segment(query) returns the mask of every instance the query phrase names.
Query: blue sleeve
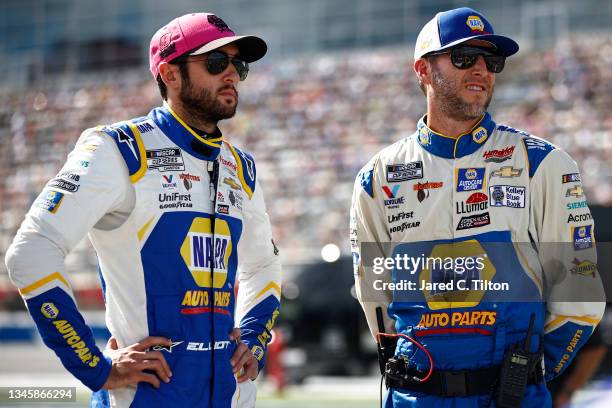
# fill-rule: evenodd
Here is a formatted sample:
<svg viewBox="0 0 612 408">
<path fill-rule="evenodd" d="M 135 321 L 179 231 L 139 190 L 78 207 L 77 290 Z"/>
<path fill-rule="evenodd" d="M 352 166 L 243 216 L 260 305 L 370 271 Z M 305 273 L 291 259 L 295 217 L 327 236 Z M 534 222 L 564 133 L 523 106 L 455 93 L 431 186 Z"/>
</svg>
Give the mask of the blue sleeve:
<svg viewBox="0 0 612 408">
<path fill-rule="evenodd" d="M 96 345 L 91 331 L 78 311 L 76 305 L 71 297 L 59 287 L 55 287 L 45 292 L 26 300 L 27 307 L 45 344 L 54 351 L 61 361 L 65 368 L 89 388 L 94 391 L 101 389 L 110 374 L 111 362 L 109 358 L 103 355 Z"/>
</svg>

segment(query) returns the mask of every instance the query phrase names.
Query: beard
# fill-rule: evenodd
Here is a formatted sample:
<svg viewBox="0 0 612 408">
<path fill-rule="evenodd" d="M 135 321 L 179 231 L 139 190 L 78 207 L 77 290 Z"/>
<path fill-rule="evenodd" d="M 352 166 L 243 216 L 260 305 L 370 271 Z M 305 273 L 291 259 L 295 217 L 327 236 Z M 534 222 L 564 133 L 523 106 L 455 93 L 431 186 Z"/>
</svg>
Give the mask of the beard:
<svg viewBox="0 0 612 408">
<path fill-rule="evenodd" d="M 432 84 L 436 97 L 440 104 L 441 111 L 447 116 L 457 121 L 466 121 L 478 119 L 483 116 L 487 110 L 493 96 L 494 85 L 491 86 L 489 93 L 484 103 L 480 102 L 468 102 L 463 99 L 459 93 L 462 88 L 462 84 L 454 82 L 443 76 L 439 70 L 432 67 Z"/>
<path fill-rule="evenodd" d="M 184 108 L 188 115 L 201 122 L 208 123 L 216 123 L 221 120 L 231 118 L 235 115 L 238 103 L 238 95 L 236 90 L 236 103 L 232 105 L 227 105 L 218 101 L 215 95 L 209 90 L 205 89 L 195 90 L 188 77 L 184 77 L 182 86 L 180 92 L 180 99 Z M 226 85 L 218 90 L 218 92 L 228 89 L 236 89 L 230 85 Z"/>
</svg>

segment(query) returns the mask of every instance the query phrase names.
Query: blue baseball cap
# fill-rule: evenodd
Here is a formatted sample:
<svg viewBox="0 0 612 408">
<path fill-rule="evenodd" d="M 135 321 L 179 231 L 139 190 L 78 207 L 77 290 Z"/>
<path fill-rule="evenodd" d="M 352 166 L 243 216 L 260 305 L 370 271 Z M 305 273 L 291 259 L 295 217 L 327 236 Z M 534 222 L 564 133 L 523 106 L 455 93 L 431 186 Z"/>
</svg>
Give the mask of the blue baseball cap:
<svg viewBox="0 0 612 408">
<path fill-rule="evenodd" d="M 464 7 L 439 13 L 423 27 L 418 36 L 415 46 L 414 57 L 415 61 L 420 58 L 429 53 L 443 50 L 473 39 L 483 40 L 492 43 L 503 55 L 508 56 L 515 54 L 519 48 L 518 44 L 513 40 L 508 37 L 495 34 L 492 26 L 486 18 L 480 13 L 470 8 Z"/>
</svg>

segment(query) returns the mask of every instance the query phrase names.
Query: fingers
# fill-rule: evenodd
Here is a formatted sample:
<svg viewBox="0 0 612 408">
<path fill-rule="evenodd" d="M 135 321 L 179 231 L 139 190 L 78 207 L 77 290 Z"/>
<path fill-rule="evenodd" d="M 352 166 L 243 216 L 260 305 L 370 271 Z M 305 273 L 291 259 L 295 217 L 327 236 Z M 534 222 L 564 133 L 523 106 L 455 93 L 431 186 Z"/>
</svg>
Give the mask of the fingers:
<svg viewBox="0 0 612 408">
<path fill-rule="evenodd" d="M 134 350 L 141 351 L 145 351 L 151 347 L 156 345 L 160 345 L 171 346 L 172 344 L 171 340 L 164 337 L 149 336 L 134 344 L 129 347 Z"/>
<path fill-rule="evenodd" d="M 112 337 L 110 337 L 107 343 L 106 348 L 112 350 L 116 350 L 119 348 L 117 342 L 116 338 Z"/>
<path fill-rule="evenodd" d="M 242 375 L 238 376 L 237 381 L 239 384 L 248 380 L 253 380 L 257 378 L 258 372 L 258 363 L 254 356 L 251 355 L 252 358 L 249 359 L 245 365 Z"/>
<path fill-rule="evenodd" d="M 240 335 L 241 333 L 240 328 L 233 328 L 229 335 L 229 340 L 232 341 L 236 340 L 240 340 Z"/>
<path fill-rule="evenodd" d="M 156 388 L 160 388 L 160 382 L 158 378 L 155 375 L 146 373 L 139 373 L 139 374 L 135 376 L 137 382 L 146 382 L 152 385 Z"/>
<path fill-rule="evenodd" d="M 172 375 L 170 368 L 165 358 L 161 352 L 153 351 L 148 352 L 132 352 L 130 356 L 135 360 L 141 362 L 142 364 L 146 364 L 143 369 L 150 369 L 155 370 L 158 376 L 165 382 L 169 382 Z"/>
<path fill-rule="evenodd" d="M 233 370 L 233 373 L 237 373 L 244 365 L 252 355 L 245 343 L 239 343 L 230 360 L 231 365 Z"/>
</svg>

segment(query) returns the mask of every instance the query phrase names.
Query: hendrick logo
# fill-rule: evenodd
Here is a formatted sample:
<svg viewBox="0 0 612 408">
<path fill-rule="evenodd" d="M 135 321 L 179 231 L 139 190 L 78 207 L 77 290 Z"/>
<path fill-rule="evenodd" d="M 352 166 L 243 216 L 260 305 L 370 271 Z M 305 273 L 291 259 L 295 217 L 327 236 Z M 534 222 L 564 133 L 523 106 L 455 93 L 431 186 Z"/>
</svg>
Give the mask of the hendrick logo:
<svg viewBox="0 0 612 408">
<path fill-rule="evenodd" d="M 487 162 L 501 163 L 511 158 L 515 148 L 515 146 L 508 146 L 500 150 L 490 150 L 485 152 L 483 156 L 484 161 Z"/>
</svg>

